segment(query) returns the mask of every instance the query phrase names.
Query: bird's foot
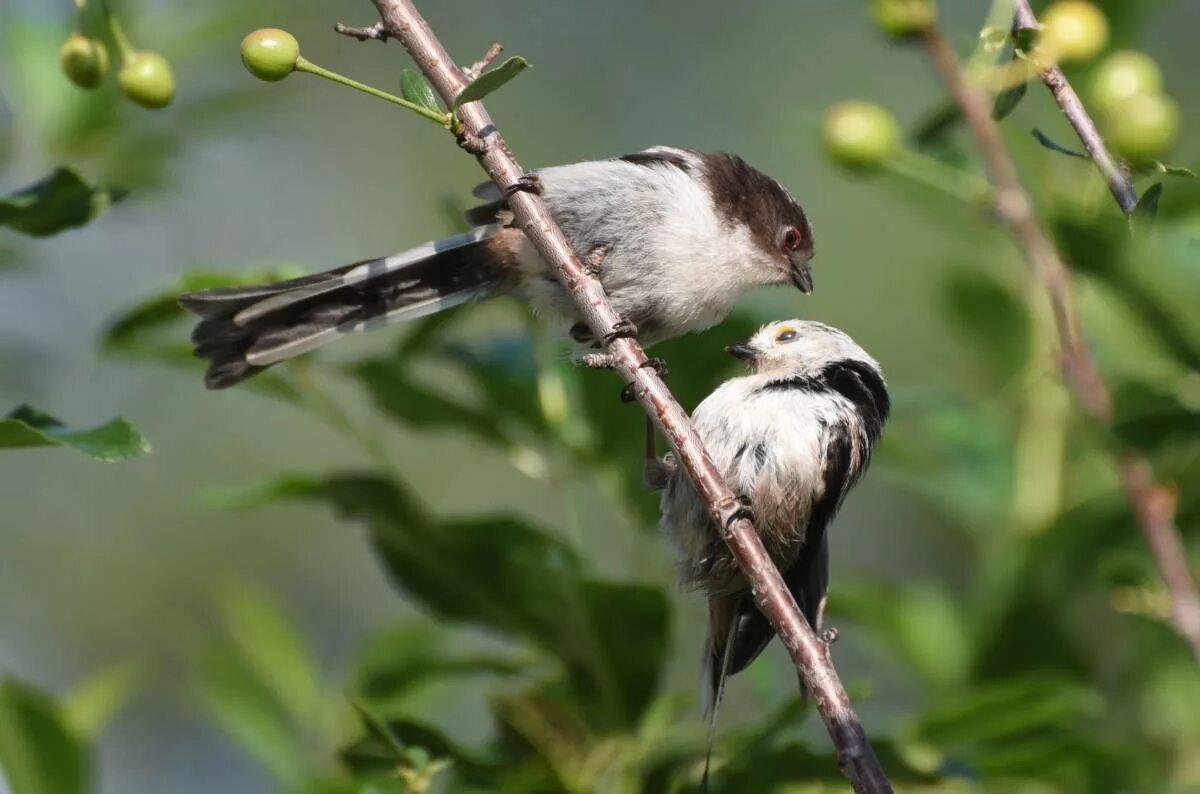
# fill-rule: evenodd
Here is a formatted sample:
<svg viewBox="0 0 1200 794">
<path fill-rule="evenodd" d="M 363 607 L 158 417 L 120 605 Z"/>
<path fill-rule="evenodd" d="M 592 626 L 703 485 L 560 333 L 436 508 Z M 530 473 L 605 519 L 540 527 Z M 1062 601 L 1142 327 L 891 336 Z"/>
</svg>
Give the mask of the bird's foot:
<svg viewBox="0 0 1200 794">
<path fill-rule="evenodd" d="M 525 192 L 540 196 L 544 190 L 542 181 L 536 174 L 528 173 L 518 178 L 515 182 L 504 187 L 502 192 L 506 198 L 510 198 L 518 192 Z"/>
<path fill-rule="evenodd" d="M 737 497 L 738 506 L 729 516 L 725 523 L 726 530 L 734 523 L 739 520 L 744 519 L 753 522 L 755 519 L 752 503 L 749 497 L 745 495 L 741 495 Z"/>
<path fill-rule="evenodd" d="M 835 627 L 829 627 L 824 629 L 820 633 L 820 638 L 826 645 L 830 645 L 836 642 L 840 636 L 839 630 Z"/>
<path fill-rule="evenodd" d="M 645 360 L 639 367 L 639 369 L 646 368 L 654 369 L 660 378 L 665 378 L 667 373 L 666 362 L 659 358 L 653 358 Z M 621 391 L 620 398 L 622 402 L 634 402 L 637 398 L 637 383 L 629 383 Z"/>
<path fill-rule="evenodd" d="M 638 331 L 637 327 L 632 321 L 625 319 L 620 319 L 602 339 L 602 344 L 606 347 L 618 338 L 636 338 Z"/>
</svg>

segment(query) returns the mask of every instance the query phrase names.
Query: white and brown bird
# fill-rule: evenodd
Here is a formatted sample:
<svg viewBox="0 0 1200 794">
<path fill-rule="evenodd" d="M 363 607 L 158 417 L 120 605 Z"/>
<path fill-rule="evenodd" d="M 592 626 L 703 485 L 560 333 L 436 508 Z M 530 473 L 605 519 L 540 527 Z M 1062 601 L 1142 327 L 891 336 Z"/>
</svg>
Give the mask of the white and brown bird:
<svg viewBox="0 0 1200 794">
<path fill-rule="evenodd" d="M 734 492 L 746 499 L 762 541 L 812 628 L 820 631 L 829 575 L 828 527 L 847 494 L 864 473 L 889 413 L 889 397 L 879 364 L 845 333 L 821 323 L 795 320 L 764 325 L 748 342 L 729 346 L 726 351 L 748 362 L 750 374 L 725 381 L 694 410 L 693 423 L 712 459 Z M 680 551 L 682 581 L 708 595 L 710 619 L 707 655 L 711 709 L 715 712 L 725 678 L 746 668 L 775 636 L 765 617 L 758 611 L 746 580 L 685 473 L 668 465 L 661 473 L 661 525 Z"/>
<path fill-rule="evenodd" d="M 751 286 L 791 283 L 806 293 L 811 291 L 812 230 L 804 211 L 785 188 L 735 155 L 660 147 L 613 159 L 553 167 L 536 172 L 526 185 L 538 191 L 574 248 L 582 257 L 597 255 L 598 276 L 619 315 L 634 326 L 645 345 L 712 326 L 724 319 L 741 293 Z M 504 197 L 490 185 L 478 195 L 489 202 L 468 212 L 472 231 L 396 254 L 297 279 L 258 286 L 213 289 L 180 296 L 180 305 L 203 318 L 192 335 L 197 355 L 210 361 L 205 383 L 211 388 L 226 388 L 278 362 L 312 350 L 349 333 L 394 324 L 507 292 L 526 300 L 539 315 L 567 330 L 582 345 L 595 345 L 569 297 L 520 229 L 511 228 Z"/>
</svg>

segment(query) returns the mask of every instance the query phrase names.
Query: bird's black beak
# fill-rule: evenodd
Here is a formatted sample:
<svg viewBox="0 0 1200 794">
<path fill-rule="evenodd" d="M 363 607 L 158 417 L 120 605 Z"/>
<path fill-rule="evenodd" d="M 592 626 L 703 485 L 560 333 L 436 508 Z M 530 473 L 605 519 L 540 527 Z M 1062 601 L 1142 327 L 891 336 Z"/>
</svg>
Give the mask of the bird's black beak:
<svg viewBox="0 0 1200 794">
<path fill-rule="evenodd" d="M 741 360 L 748 361 L 757 358 L 761 352 L 758 348 L 746 343 L 738 343 L 726 346 L 725 351 L 731 355 Z"/>
<path fill-rule="evenodd" d="M 797 255 L 801 252 L 796 252 L 790 258 L 790 270 L 791 280 L 798 289 L 805 294 L 812 294 L 814 287 L 809 262 L 812 254 Z"/>
</svg>

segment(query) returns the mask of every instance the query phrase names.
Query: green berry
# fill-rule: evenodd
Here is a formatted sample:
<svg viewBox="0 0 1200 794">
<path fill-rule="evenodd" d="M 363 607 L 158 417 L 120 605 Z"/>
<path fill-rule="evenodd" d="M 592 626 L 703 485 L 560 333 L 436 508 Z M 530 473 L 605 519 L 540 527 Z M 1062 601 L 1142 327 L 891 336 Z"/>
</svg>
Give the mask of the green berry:
<svg viewBox="0 0 1200 794">
<path fill-rule="evenodd" d="M 1106 129 L 1108 141 L 1119 154 L 1134 161 L 1154 159 L 1166 153 L 1176 141 L 1180 125 L 1179 109 L 1175 102 L 1162 94 L 1140 94 L 1132 97 L 1111 111 L 1107 116 Z"/>
<path fill-rule="evenodd" d="M 1148 54 L 1127 50 L 1114 53 L 1101 62 L 1096 71 L 1091 86 L 1092 98 L 1097 109 L 1106 113 L 1118 108 L 1135 96 L 1146 94 L 1159 94 L 1162 89 L 1162 74 L 1156 62 Z"/>
<path fill-rule="evenodd" d="M 1048 61 L 1085 61 L 1094 58 L 1106 47 L 1109 37 L 1109 24 L 1103 12 L 1094 4 L 1085 0 L 1061 0 L 1050 5 L 1041 16 L 1042 29 L 1037 49 L 1038 54 Z"/>
<path fill-rule="evenodd" d="M 60 48 L 60 66 L 65 75 L 76 85 L 83 88 L 93 88 L 99 85 L 107 73 L 109 66 L 108 52 L 102 42 L 73 32 Z"/>
<path fill-rule="evenodd" d="M 294 69 L 296 62 L 300 55 L 298 40 L 288 32 L 273 28 L 266 28 L 252 32 L 243 39 L 241 46 L 241 55 L 244 65 L 254 76 L 266 81 L 278 81 L 287 77 Z"/>
<path fill-rule="evenodd" d="M 899 147 L 900 132 L 899 127 L 893 116 L 886 110 L 878 105 L 859 101 L 848 101 L 834 106 L 827 111 L 823 125 L 823 142 L 826 150 L 833 160 L 847 168 L 864 170 L 880 167 Z"/>
<path fill-rule="evenodd" d="M 164 107 L 170 103 L 174 96 L 174 78 L 169 63 L 159 54 L 152 52 L 134 52 L 127 57 L 118 77 L 122 91 L 130 99 L 138 104 L 148 108 L 155 109 Z"/>
<path fill-rule="evenodd" d="M 871 9 L 877 23 L 888 35 L 898 38 L 906 38 L 918 35 L 932 28 L 937 20 L 937 8 L 932 0 L 873 0 Z"/>
</svg>

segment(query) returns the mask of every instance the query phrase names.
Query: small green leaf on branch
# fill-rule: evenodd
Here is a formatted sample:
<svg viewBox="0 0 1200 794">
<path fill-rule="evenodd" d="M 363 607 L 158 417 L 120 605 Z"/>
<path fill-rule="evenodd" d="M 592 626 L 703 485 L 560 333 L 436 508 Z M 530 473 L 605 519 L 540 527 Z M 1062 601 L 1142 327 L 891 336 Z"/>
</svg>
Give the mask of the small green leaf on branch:
<svg viewBox="0 0 1200 794">
<path fill-rule="evenodd" d="M 93 429 L 79 431 L 67 429 L 57 418 L 40 412 L 23 404 L 0 420 L 0 448 L 67 447 L 83 453 L 97 460 L 108 461 L 137 457 L 150 452 L 150 444 L 126 419 L 118 418 Z"/>
<path fill-rule="evenodd" d="M 420 72 L 412 69 L 404 69 L 401 76 L 401 96 L 408 101 L 436 112 L 442 112 L 433 89 Z"/>
<path fill-rule="evenodd" d="M 1040 129 L 1034 128 L 1031 132 L 1041 145 L 1049 150 L 1079 158 L 1089 159 L 1087 154 L 1074 150 L 1057 143 L 1044 134 Z"/>
<path fill-rule="evenodd" d="M 529 62 L 521 56 L 515 56 L 508 59 L 495 69 L 485 72 L 465 87 L 454 100 L 453 109 L 455 110 L 467 103 L 480 100 L 500 88 L 530 66 Z"/>
<path fill-rule="evenodd" d="M 38 182 L 14 193 L 0 198 L 0 227 L 6 226 L 18 232 L 37 237 L 50 236 L 66 230 L 84 225 L 124 197 L 125 191 L 89 185 L 72 169 L 60 167 L 49 176 Z"/>
</svg>

